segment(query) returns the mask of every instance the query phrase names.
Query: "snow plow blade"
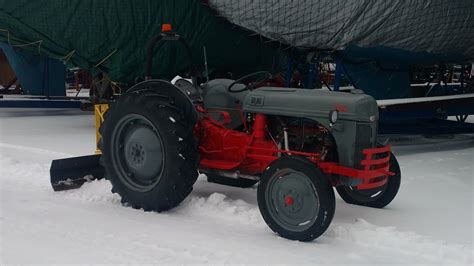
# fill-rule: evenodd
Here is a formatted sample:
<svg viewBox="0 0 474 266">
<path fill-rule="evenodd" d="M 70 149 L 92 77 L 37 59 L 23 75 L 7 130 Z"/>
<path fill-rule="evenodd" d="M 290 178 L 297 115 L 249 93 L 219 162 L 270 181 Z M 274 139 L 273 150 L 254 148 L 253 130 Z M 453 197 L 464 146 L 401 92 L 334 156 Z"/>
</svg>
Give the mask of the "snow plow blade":
<svg viewBox="0 0 474 266">
<path fill-rule="evenodd" d="M 89 155 L 91 156 L 86 156 L 63 159 L 53 160 L 51 165 L 50 172 L 51 185 L 52 185 L 54 191 L 60 191 L 79 188 L 86 182 L 102 179 L 105 174 L 105 169 L 99 164 L 100 155 Z"/>
</svg>

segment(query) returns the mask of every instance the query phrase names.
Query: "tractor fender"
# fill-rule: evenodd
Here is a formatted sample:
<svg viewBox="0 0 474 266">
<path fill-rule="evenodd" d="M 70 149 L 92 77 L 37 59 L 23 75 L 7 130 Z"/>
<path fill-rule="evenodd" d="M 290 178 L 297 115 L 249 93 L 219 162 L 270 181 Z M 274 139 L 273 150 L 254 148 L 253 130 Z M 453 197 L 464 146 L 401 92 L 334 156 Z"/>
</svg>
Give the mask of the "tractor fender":
<svg viewBox="0 0 474 266">
<path fill-rule="evenodd" d="M 192 101 L 185 92 L 170 82 L 165 80 L 157 79 L 151 79 L 138 83 L 125 92 L 125 94 L 132 94 L 138 92 L 138 91 L 153 90 L 158 92 L 165 97 L 172 99 L 175 106 L 183 111 L 183 115 L 189 118 L 192 123 L 195 124 L 198 122 L 198 114 L 196 109 Z"/>
</svg>

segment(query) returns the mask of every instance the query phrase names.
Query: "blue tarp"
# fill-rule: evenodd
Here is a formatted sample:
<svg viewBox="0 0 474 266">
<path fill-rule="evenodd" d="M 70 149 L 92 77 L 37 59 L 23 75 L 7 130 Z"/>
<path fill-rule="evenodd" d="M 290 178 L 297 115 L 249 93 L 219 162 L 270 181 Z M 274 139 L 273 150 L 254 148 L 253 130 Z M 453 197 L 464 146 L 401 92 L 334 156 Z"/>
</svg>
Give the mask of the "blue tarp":
<svg viewBox="0 0 474 266">
<path fill-rule="evenodd" d="M 58 60 L 49 58 L 43 55 L 40 55 L 24 50 L 15 49 L 8 44 L 0 42 L 0 48 L 6 56 L 10 65 L 19 81 L 25 94 L 32 95 L 57 96 L 65 96 L 65 79 L 66 73 L 64 64 Z"/>
</svg>

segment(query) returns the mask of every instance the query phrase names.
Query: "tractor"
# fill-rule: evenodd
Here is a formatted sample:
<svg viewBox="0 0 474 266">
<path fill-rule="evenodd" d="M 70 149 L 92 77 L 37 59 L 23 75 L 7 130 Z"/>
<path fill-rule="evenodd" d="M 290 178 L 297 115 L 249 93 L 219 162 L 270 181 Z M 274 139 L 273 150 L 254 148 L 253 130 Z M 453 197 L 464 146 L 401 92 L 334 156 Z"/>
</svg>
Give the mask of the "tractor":
<svg viewBox="0 0 474 266">
<path fill-rule="evenodd" d="M 378 109 L 376 100 L 358 90 L 345 92 L 265 86 L 272 74 L 264 71 L 247 75 L 237 80 L 213 79 L 199 85 L 192 64 L 192 56 L 187 42 L 179 34 L 164 30 L 149 43 L 145 80 L 135 85 L 110 104 L 107 111 L 98 114 L 99 154 L 53 161 L 51 168 L 51 180 L 54 190 L 77 188 L 87 181 L 104 177 L 112 183 L 112 193 L 120 195 L 122 203 L 137 209 L 160 212 L 172 209 L 181 203 L 191 192 L 199 173 L 207 175 L 208 181 L 240 187 L 251 187 L 258 183 L 257 194 L 259 209 L 267 225 L 280 236 L 291 240 L 312 241 L 324 233 L 332 221 L 335 210 L 334 186 L 344 202 L 382 209 L 393 200 L 400 186 L 400 169 L 391 147 L 377 144 Z M 161 40 L 181 42 L 185 47 L 191 62 L 191 80 L 180 79 L 174 83 L 152 78 L 152 58 L 155 45 Z"/>
</svg>

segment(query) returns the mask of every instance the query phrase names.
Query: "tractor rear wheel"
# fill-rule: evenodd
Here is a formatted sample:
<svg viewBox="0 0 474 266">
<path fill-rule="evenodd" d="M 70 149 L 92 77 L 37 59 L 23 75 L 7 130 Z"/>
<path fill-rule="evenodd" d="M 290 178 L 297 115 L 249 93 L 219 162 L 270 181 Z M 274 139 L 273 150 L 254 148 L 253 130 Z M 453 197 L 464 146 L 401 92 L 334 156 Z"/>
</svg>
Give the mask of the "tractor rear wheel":
<svg viewBox="0 0 474 266">
<path fill-rule="evenodd" d="M 352 204 L 376 208 L 382 208 L 389 204 L 393 200 L 397 194 L 400 186 L 401 178 L 401 173 L 399 165 L 397 160 L 394 154 L 390 152 L 390 166 L 389 171 L 395 173 L 393 176 L 389 176 L 386 184 L 381 187 L 375 188 L 373 189 L 359 190 L 355 187 L 347 186 L 340 186 L 336 187 L 337 192 L 346 203 Z"/>
<path fill-rule="evenodd" d="M 271 164 L 263 174 L 263 177 L 258 187 L 258 203 L 260 211 L 265 221 L 270 228 L 281 236 L 288 239 L 303 241 L 311 241 L 318 237 L 326 231 L 332 220 L 335 210 L 335 201 L 334 192 L 328 178 L 313 164 L 304 158 L 292 157 L 282 157 Z"/>
<path fill-rule="evenodd" d="M 101 162 L 106 170 L 106 178 L 112 182 L 112 192 L 118 193 L 122 199 L 122 203 L 130 205 L 134 208 L 142 208 L 146 211 L 163 211 L 173 208 L 183 201 L 192 190 L 193 185 L 197 178 L 198 153 L 196 141 L 193 134 L 193 125 L 174 103 L 172 99 L 160 94 L 155 90 L 141 90 L 123 95 L 107 112 L 103 124 L 100 129 L 102 140 L 100 145 L 102 151 Z"/>
</svg>

